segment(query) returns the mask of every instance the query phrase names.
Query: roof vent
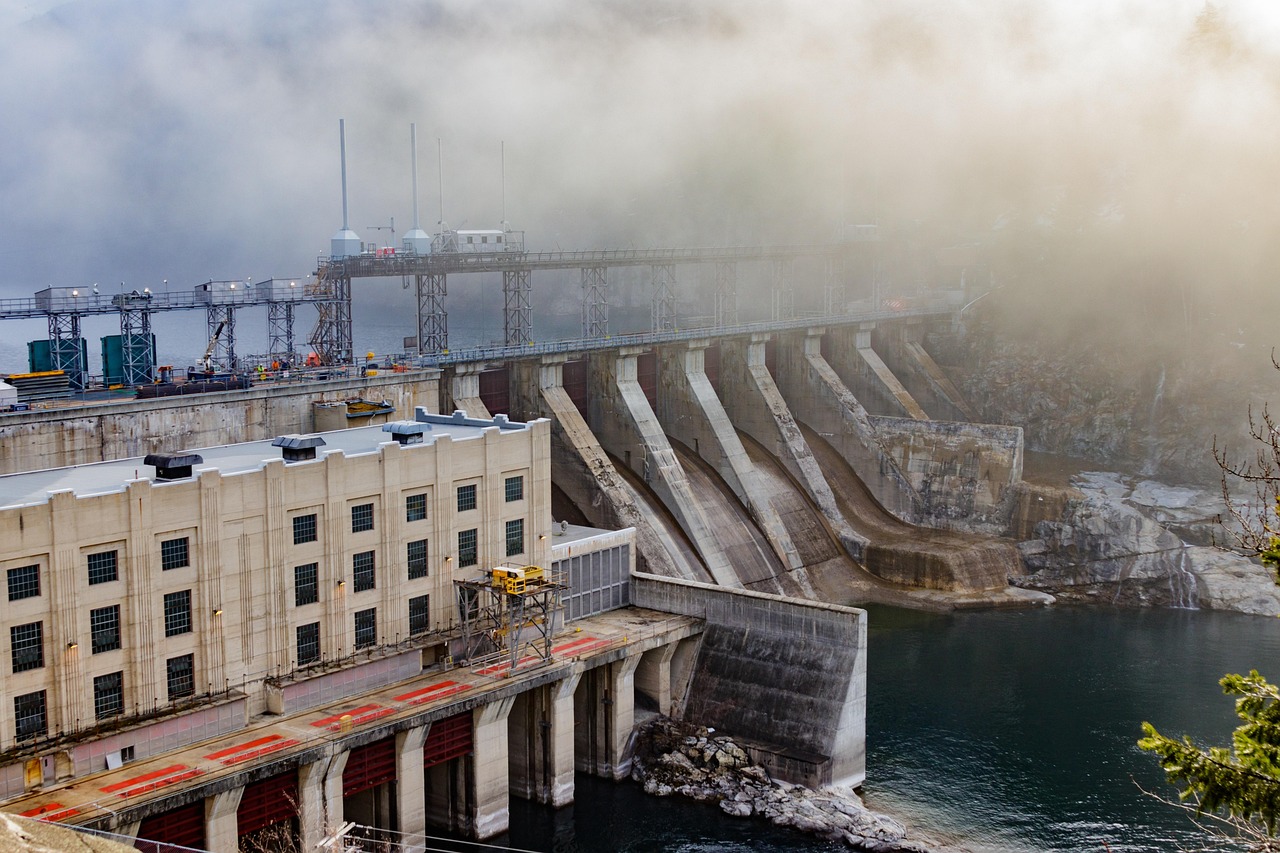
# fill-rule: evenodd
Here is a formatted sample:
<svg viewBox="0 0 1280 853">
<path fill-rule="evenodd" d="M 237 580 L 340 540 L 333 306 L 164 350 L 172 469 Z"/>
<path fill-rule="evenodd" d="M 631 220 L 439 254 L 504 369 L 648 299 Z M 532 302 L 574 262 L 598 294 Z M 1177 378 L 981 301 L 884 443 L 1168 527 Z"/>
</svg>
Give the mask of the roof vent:
<svg viewBox="0 0 1280 853">
<path fill-rule="evenodd" d="M 272 442 L 273 446 L 281 447 L 284 460 L 290 462 L 314 460 L 317 453 L 316 448 L 326 444 L 323 438 L 317 435 L 307 435 L 291 434 L 278 437 Z"/>
<path fill-rule="evenodd" d="M 154 466 L 156 470 L 156 479 L 166 481 L 191 478 L 193 466 L 204 462 L 199 454 L 160 454 L 148 454 L 144 459 L 144 464 Z"/>
<path fill-rule="evenodd" d="M 397 421 L 384 424 L 381 430 L 391 433 L 396 442 L 402 445 L 409 445 L 420 444 L 424 442 L 424 433 L 432 430 L 430 424 L 410 421 Z"/>
</svg>

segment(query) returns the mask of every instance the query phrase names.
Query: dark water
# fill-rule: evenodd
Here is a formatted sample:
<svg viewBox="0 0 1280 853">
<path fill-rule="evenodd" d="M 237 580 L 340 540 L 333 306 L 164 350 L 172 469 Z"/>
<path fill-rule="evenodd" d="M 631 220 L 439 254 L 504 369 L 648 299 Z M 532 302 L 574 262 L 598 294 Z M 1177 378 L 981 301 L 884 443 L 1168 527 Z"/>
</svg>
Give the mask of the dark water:
<svg viewBox="0 0 1280 853">
<path fill-rule="evenodd" d="M 1257 669 L 1274 680 L 1280 676 L 1280 619 L 1192 611 L 1139 611 L 1056 608 L 1031 611 L 933 614 L 874 607 L 869 631 L 868 780 L 863 793 L 871 807 L 894 813 L 935 835 L 976 851 L 1162 852 L 1197 846 L 1197 832 L 1181 813 L 1146 796 L 1138 789 L 1167 790 L 1153 759 L 1136 748 L 1140 720 L 1149 720 L 1165 732 L 1224 744 L 1237 720 L 1216 682 L 1224 672 Z M 720 813 L 718 809 L 684 800 L 647 798 L 635 784 L 613 784 L 579 775 L 576 805 L 556 813 L 513 800 L 509 845 L 539 851 L 833 851 L 845 848 Z"/>
</svg>

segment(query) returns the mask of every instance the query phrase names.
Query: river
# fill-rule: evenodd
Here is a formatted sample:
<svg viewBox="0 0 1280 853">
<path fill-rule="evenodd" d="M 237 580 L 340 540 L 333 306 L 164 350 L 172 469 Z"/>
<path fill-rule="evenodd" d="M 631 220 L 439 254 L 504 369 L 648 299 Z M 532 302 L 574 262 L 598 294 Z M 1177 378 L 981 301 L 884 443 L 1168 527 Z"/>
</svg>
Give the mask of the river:
<svg viewBox="0 0 1280 853">
<path fill-rule="evenodd" d="M 1171 794 L 1153 758 L 1136 748 L 1140 720 L 1149 720 L 1165 732 L 1223 744 L 1236 723 L 1231 702 L 1216 684 L 1222 673 L 1256 668 L 1275 680 L 1280 651 L 1280 619 L 1210 612 L 1068 608 L 935 614 L 872 607 L 869 636 L 867 784 L 862 792 L 869 806 L 898 815 L 932 835 L 981 853 L 1169 851 L 1196 846 L 1197 832 L 1182 813 L 1143 794 L 1138 786 Z M 751 821 L 728 818 L 712 806 L 646 797 L 634 783 L 612 784 L 580 776 L 577 803 L 557 814 L 513 800 L 511 846 L 547 851 L 830 851 L 844 849 Z"/>
</svg>

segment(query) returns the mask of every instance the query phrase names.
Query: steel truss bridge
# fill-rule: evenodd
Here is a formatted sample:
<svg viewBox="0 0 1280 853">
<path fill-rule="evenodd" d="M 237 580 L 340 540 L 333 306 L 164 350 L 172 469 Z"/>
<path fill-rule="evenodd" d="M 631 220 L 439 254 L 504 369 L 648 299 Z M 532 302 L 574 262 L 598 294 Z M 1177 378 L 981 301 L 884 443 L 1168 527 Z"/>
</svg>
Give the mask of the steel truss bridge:
<svg viewBox="0 0 1280 853">
<path fill-rule="evenodd" d="M 384 249 L 352 257 L 320 257 L 313 280 L 209 281 L 189 291 L 102 294 L 82 288 L 51 287 L 28 299 L 0 300 L 0 320 L 45 317 L 48 323 L 51 366 L 68 374 L 73 389 L 84 389 L 87 366 L 81 346 L 82 316 L 119 314 L 124 356 L 124 385 L 153 382 L 152 316 L 155 312 L 204 310 L 211 341 L 219 329 L 212 359 L 234 371 L 239 365 L 235 347 L 235 315 L 239 308 L 267 306 L 270 358 L 295 359 L 295 314 L 298 304 L 314 304 L 319 315 L 307 342 L 325 366 L 355 363 L 352 328 L 352 281 L 361 278 L 397 278 L 415 283 L 417 352 L 423 364 L 451 362 L 446 304 L 448 276 L 469 273 L 502 273 L 504 301 L 504 337 L 502 346 L 466 351 L 506 358 L 556 351 L 557 344 L 534 345 L 532 330 L 532 272 L 578 270 L 582 289 L 581 340 L 557 342 L 579 350 L 621 343 L 625 338 L 611 335 L 609 324 L 609 268 L 649 267 L 651 290 L 651 326 L 648 334 L 624 336 L 628 342 L 662 342 L 745 328 L 739 321 L 737 284 L 739 264 L 766 264 L 769 272 L 772 328 L 820 323 L 822 317 L 844 321 L 847 263 L 875 239 L 864 239 L 835 244 L 715 248 L 582 251 L 406 254 Z M 694 331 L 677 314 L 679 288 L 678 267 L 714 266 L 714 316 Z M 816 259 L 823 268 L 823 310 L 811 318 L 798 317 L 794 301 L 793 264 L 800 259 Z"/>
</svg>

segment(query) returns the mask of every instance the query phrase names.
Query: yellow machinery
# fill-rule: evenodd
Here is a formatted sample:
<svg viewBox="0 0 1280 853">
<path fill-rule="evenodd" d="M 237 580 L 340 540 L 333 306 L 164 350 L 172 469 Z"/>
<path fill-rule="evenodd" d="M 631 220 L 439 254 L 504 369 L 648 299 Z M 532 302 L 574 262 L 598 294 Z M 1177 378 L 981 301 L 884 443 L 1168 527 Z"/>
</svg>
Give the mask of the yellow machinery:
<svg viewBox="0 0 1280 853">
<path fill-rule="evenodd" d="M 525 594 L 529 586 L 539 586 L 544 580 L 544 571 L 540 566 L 530 566 L 520 567 L 500 566 L 492 569 L 492 586 L 509 594 L 518 595 Z"/>
</svg>

